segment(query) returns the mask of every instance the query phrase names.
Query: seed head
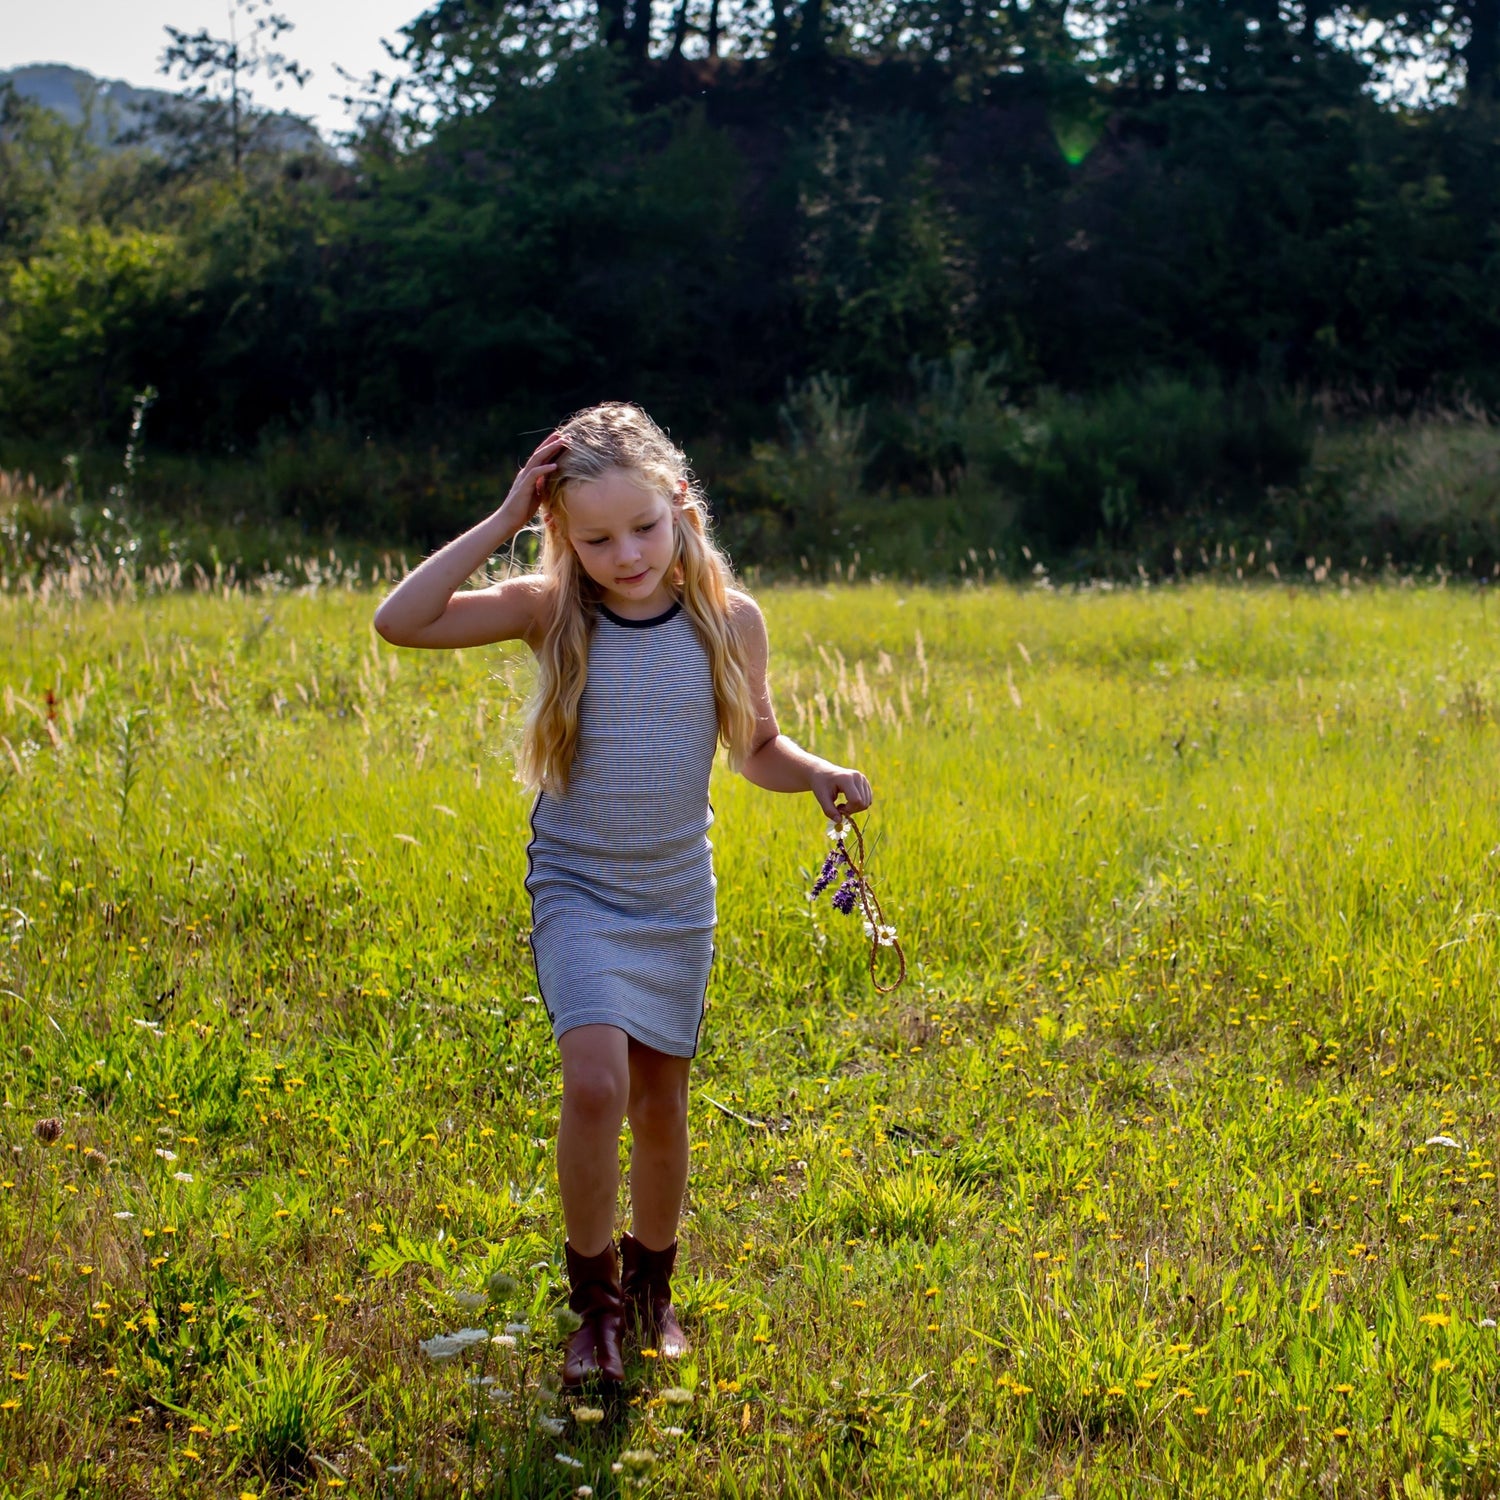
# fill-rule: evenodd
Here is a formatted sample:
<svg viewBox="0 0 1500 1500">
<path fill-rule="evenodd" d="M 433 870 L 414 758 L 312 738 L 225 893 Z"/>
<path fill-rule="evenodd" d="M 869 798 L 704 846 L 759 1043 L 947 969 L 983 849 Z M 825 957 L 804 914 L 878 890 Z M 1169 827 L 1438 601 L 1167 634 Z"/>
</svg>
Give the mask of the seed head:
<svg viewBox="0 0 1500 1500">
<path fill-rule="evenodd" d="M 19 1049 L 19 1055 L 22 1062 L 28 1064 L 34 1061 L 36 1053 L 33 1047 L 28 1044 L 22 1044 Z"/>
<path fill-rule="evenodd" d="M 50 1145 L 54 1143 L 60 1138 L 63 1131 L 63 1122 L 61 1118 L 55 1117 L 49 1117 L 37 1121 L 34 1130 L 36 1138 L 44 1145 Z"/>
</svg>

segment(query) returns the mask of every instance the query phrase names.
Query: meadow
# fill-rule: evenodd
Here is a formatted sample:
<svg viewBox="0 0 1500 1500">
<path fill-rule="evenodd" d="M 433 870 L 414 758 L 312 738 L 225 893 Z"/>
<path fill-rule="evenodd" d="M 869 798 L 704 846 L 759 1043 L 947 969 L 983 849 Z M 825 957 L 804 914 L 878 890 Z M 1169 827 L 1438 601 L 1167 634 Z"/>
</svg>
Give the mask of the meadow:
<svg viewBox="0 0 1500 1500">
<path fill-rule="evenodd" d="M 1500 1492 L 1500 1228 L 1497 1197 L 1498 647 L 1485 588 L 1345 580 L 1120 588 L 777 586 L 762 590 L 784 729 L 871 776 L 870 869 L 911 962 L 905 986 L 877 995 L 858 922 L 806 897 L 828 843 L 813 801 L 762 793 L 719 766 L 713 791 L 721 934 L 690 1109 L 694 1141 L 678 1300 L 696 1349 L 679 1367 L 631 1355 L 627 1398 L 610 1409 L 557 1395 L 562 1229 L 551 1168 L 559 1073 L 530 963 L 523 873 L 528 805 L 509 758 L 530 676 L 520 650 L 398 653 L 373 636 L 371 584 L 331 564 L 292 587 L 30 588 L 0 596 L 0 1495 L 972 1496 L 1482 1496 Z"/>
</svg>

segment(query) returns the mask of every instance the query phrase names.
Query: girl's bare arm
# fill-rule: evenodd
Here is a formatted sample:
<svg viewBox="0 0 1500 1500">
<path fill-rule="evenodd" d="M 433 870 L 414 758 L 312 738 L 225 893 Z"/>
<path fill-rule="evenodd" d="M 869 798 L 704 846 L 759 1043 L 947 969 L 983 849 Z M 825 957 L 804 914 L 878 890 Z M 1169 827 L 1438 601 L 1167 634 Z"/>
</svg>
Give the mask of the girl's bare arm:
<svg viewBox="0 0 1500 1500">
<path fill-rule="evenodd" d="M 491 515 L 423 561 L 397 585 L 377 609 L 373 623 L 378 634 L 394 645 L 431 648 L 464 647 L 528 637 L 533 626 L 540 584 L 534 577 L 517 578 L 482 590 L 462 590 L 462 584 L 500 548 L 526 526 L 537 508 L 539 479 L 557 466 L 547 461 L 561 449 L 561 441 L 554 435 L 537 448 L 524 465 L 501 506 Z"/>
<path fill-rule="evenodd" d="M 739 771 L 752 783 L 767 790 L 790 793 L 811 791 L 827 817 L 860 812 L 868 808 L 874 798 L 868 780 L 857 770 L 840 767 L 805 750 L 779 731 L 767 684 L 768 640 L 763 618 L 757 605 L 748 596 L 735 593 L 730 596 L 735 622 L 749 646 L 748 671 L 757 714 L 757 726 L 752 750 Z"/>
</svg>

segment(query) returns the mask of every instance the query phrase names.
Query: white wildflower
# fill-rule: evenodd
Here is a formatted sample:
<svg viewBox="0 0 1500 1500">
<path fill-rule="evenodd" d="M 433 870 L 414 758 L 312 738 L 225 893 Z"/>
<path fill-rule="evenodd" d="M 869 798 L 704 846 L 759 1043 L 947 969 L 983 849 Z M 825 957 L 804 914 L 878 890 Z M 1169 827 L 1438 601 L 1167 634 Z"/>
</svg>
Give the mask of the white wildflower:
<svg viewBox="0 0 1500 1500">
<path fill-rule="evenodd" d="M 555 1461 L 567 1468 L 581 1469 L 584 1467 L 582 1461 L 563 1453 L 559 1452 L 555 1454 Z"/>
<path fill-rule="evenodd" d="M 177 1160 L 177 1154 L 170 1150 L 159 1147 L 155 1149 L 155 1154 L 168 1162 Z"/>
<path fill-rule="evenodd" d="M 603 1420 L 605 1413 L 601 1408 L 579 1406 L 574 1409 L 573 1416 L 576 1422 L 585 1425 L 595 1424 Z"/>
<path fill-rule="evenodd" d="M 1429 1146 L 1441 1146 L 1453 1149 L 1463 1149 L 1460 1142 L 1447 1135 L 1437 1135 L 1427 1138 L 1425 1144 Z"/>
<path fill-rule="evenodd" d="M 538 1416 L 537 1423 L 539 1429 L 548 1435 L 554 1437 L 562 1435 L 566 1426 L 565 1422 L 561 1419 L 545 1415 Z"/>
<path fill-rule="evenodd" d="M 437 1335 L 430 1339 L 419 1342 L 419 1346 L 426 1355 L 435 1362 L 441 1362 L 454 1357 L 473 1345 L 486 1341 L 489 1337 L 487 1329 L 465 1328 L 452 1333 Z"/>
<path fill-rule="evenodd" d="M 514 1335 L 506 1334 L 492 1336 L 491 1343 L 505 1349 L 514 1350 L 517 1346 L 517 1340 Z"/>
<path fill-rule="evenodd" d="M 692 1392 L 686 1388 L 672 1387 L 661 1391 L 661 1400 L 668 1405 L 674 1405 L 683 1406 L 691 1404 L 694 1398 Z"/>
<path fill-rule="evenodd" d="M 180 1170 L 173 1173 L 174 1179 L 179 1182 L 190 1184 L 194 1181 L 193 1174 Z"/>
</svg>

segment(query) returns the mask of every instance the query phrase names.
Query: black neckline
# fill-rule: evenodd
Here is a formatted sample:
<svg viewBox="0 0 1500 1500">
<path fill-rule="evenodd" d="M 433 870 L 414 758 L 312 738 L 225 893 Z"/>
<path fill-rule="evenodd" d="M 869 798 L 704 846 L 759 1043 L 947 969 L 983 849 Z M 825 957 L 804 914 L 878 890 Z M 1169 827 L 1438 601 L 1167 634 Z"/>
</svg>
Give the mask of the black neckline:
<svg viewBox="0 0 1500 1500">
<path fill-rule="evenodd" d="M 680 600 L 675 600 L 665 612 L 647 619 L 628 619 L 618 615 L 601 602 L 598 607 L 603 615 L 613 623 L 624 628 L 647 628 L 667 622 L 678 614 L 682 607 Z"/>
</svg>

